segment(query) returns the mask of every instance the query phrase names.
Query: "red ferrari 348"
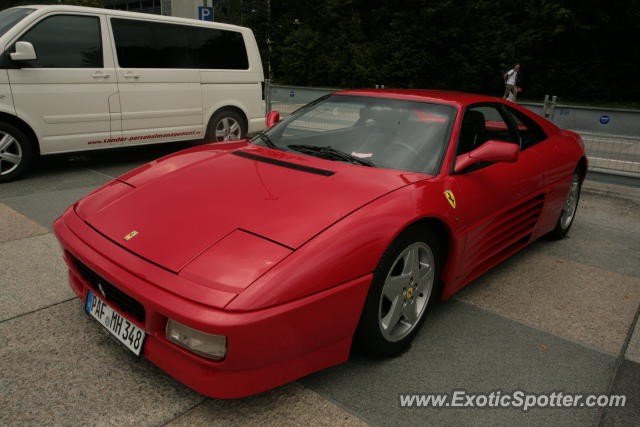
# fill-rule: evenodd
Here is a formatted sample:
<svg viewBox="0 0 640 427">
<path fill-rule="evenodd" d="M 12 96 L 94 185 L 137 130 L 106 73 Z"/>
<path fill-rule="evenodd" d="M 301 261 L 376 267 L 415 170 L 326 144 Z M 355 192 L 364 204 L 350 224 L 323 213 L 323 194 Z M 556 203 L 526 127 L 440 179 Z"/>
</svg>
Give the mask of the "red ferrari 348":
<svg viewBox="0 0 640 427">
<path fill-rule="evenodd" d="M 563 130 L 520 106 L 493 97 L 424 90 L 353 90 L 332 93 L 313 102 L 281 121 L 276 111 L 267 115 L 268 129 L 252 139 L 203 145 L 156 160 L 111 181 L 71 206 L 53 225 L 62 246 L 72 288 L 83 301 L 85 310 L 137 355 L 142 355 L 178 380 L 207 396 L 234 399 L 263 391 L 346 360 L 354 343 L 371 355 L 393 356 L 407 349 L 435 300 L 448 298 L 472 280 L 543 235 L 562 239 L 574 219 L 587 164 L 583 142 L 576 133 Z"/>
</svg>

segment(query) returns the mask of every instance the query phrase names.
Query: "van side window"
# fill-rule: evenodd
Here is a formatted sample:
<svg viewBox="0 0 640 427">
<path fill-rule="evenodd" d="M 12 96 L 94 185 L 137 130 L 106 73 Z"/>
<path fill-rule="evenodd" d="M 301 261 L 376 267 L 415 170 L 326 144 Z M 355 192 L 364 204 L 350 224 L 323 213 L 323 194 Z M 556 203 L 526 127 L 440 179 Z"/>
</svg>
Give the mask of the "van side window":
<svg viewBox="0 0 640 427">
<path fill-rule="evenodd" d="M 58 15 L 46 18 L 38 23 L 18 40 L 30 42 L 34 46 L 37 56 L 36 60 L 26 62 L 23 66 L 34 68 L 103 68 L 103 56 L 99 18 L 89 16 L 67 15 Z"/>
<path fill-rule="evenodd" d="M 197 31 L 195 39 L 191 45 L 196 47 L 199 68 L 206 69 L 226 69 L 245 70 L 249 68 L 245 44 L 241 33 L 237 32 L 199 27 L 193 29 Z"/>
<path fill-rule="evenodd" d="M 111 24 L 113 29 L 117 53 L 118 60 L 120 67 L 133 68 L 158 68 L 157 53 L 154 42 L 153 29 L 150 23 L 142 21 L 136 21 L 121 19 L 111 19 Z"/>
<path fill-rule="evenodd" d="M 222 69 L 249 69 L 245 44 L 241 33 L 219 29 L 116 18 L 111 18 L 114 35 L 119 66 L 125 68 Z"/>
</svg>

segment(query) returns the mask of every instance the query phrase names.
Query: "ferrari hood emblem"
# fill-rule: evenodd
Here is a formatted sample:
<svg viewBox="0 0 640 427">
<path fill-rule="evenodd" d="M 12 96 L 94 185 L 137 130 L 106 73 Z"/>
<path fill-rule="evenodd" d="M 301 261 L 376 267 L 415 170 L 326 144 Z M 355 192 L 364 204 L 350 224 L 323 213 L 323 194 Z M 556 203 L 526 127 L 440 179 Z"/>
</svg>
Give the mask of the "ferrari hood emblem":
<svg viewBox="0 0 640 427">
<path fill-rule="evenodd" d="M 444 190 L 444 195 L 447 200 L 452 207 L 453 208 L 455 209 L 456 207 L 456 202 L 455 197 L 452 191 L 450 190 L 446 190 L 445 192 Z"/>
<path fill-rule="evenodd" d="M 139 234 L 140 233 L 136 230 L 134 230 L 125 236 L 124 237 L 125 240 L 128 241 L 135 237 L 135 236 Z"/>
</svg>

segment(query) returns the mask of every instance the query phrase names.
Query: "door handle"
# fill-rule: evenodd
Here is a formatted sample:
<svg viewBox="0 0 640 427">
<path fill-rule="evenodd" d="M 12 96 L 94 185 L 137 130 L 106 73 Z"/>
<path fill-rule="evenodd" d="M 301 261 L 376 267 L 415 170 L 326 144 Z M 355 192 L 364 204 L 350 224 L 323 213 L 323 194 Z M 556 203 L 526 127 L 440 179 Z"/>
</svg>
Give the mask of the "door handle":
<svg viewBox="0 0 640 427">
<path fill-rule="evenodd" d="M 102 71 L 96 71 L 92 76 L 93 78 L 98 79 L 106 79 L 110 77 L 110 75 L 106 73 L 100 72 Z"/>
<path fill-rule="evenodd" d="M 132 78 L 137 79 L 141 77 L 140 75 L 130 71 L 126 72 L 124 74 L 125 79 L 126 78 Z"/>
</svg>

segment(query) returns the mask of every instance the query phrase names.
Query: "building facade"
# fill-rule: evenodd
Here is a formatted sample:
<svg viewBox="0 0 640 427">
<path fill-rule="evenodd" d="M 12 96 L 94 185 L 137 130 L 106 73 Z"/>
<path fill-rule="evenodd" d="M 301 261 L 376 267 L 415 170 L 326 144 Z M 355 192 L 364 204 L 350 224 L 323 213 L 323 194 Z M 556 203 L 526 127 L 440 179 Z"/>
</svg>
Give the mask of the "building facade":
<svg viewBox="0 0 640 427">
<path fill-rule="evenodd" d="M 104 8 L 132 11 L 196 19 L 213 20 L 215 11 L 225 2 L 213 0 L 104 0 Z M 204 12 L 202 8 L 208 8 Z"/>
</svg>

